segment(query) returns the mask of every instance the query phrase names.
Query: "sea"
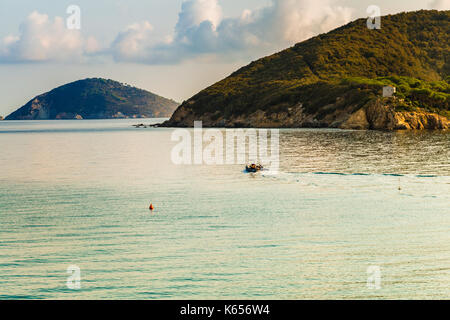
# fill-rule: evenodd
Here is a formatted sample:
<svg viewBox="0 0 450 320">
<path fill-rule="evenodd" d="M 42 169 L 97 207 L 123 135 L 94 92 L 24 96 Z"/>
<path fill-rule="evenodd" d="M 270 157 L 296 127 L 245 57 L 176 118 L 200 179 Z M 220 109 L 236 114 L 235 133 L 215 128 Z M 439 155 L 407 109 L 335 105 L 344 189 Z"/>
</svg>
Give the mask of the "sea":
<svg viewBox="0 0 450 320">
<path fill-rule="evenodd" d="M 279 171 L 273 172 L 245 173 L 243 164 L 176 164 L 173 160 L 173 128 L 134 128 L 133 123 L 156 124 L 165 119 L 124 119 L 122 120 L 0 121 L 0 299 L 259 299 L 449 299 L 450 293 L 450 132 L 414 131 L 393 132 L 322 129 L 279 129 Z M 148 210 L 151 202 L 155 209 Z"/>
</svg>

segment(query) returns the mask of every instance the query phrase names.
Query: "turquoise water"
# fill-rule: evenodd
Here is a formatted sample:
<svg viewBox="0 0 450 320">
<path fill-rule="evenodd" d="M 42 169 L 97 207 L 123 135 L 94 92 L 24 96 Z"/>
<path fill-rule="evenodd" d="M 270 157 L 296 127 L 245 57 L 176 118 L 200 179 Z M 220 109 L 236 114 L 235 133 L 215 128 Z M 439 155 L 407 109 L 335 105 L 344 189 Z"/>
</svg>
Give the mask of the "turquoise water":
<svg viewBox="0 0 450 320">
<path fill-rule="evenodd" d="M 295 299 L 449 298 L 450 293 L 450 134 L 439 132 L 401 132 L 395 133 L 314 129 L 280 130 L 280 172 L 275 175 L 264 173 L 244 174 L 241 165 L 207 166 L 174 166 L 170 159 L 172 129 L 158 128 L 135 129 L 130 124 L 142 122 L 151 123 L 159 120 L 106 120 L 102 121 L 0 121 L 0 298 L 89 299 Z M 67 269 L 72 264 L 81 269 L 81 290 L 67 289 Z M 372 291 L 367 286 L 368 266 L 378 266 L 381 271 L 381 289 Z M 150 201 L 157 207 L 153 214 L 148 209 Z"/>
</svg>

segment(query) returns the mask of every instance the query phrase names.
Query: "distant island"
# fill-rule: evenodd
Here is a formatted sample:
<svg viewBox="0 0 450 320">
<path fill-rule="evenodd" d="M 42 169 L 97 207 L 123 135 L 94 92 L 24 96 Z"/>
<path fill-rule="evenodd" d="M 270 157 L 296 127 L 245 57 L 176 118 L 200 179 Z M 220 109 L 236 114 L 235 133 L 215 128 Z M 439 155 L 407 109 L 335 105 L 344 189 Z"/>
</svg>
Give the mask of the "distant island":
<svg viewBox="0 0 450 320">
<path fill-rule="evenodd" d="M 381 17 L 381 29 L 368 29 L 366 19 L 359 19 L 325 34 L 317 36 L 278 53 L 255 61 L 235 72 L 225 79 L 200 92 L 182 104 L 163 126 L 174 127 L 192 127 L 194 120 L 202 120 L 205 127 L 276 127 L 299 128 L 303 127 L 326 128 L 395 130 L 406 129 L 448 129 L 450 114 L 449 104 L 450 90 L 450 11 L 423 10 Z M 395 93 L 383 96 L 384 87 L 391 88 Z"/>
<path fill-rule="evenodd" d="M 139 118 L 170 117 L 179 104 L 172 100 L 157 95 L 150 92 L 111 80 L 99 78 L 91 78 L 77 81 L 61 86 L 34 98 L 22 107 L 17 110 L 6 117 L 5 120 L 72 119 L 103 119 L 126 118 Z"/>
</svg>

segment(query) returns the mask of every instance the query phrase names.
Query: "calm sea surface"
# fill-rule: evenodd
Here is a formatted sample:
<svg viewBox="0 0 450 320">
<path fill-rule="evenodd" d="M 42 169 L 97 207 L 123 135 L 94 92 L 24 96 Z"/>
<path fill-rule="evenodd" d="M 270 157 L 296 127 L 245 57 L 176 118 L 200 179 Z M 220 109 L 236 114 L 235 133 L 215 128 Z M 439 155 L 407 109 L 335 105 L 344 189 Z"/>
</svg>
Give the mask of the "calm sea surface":
<svg viewBox="0 0 450 320">
<path fill-rule="evenodd" d="M 87 299 L 295 299 L 450 298 L 450 133 L 434 132 L 379 132 L 301 129 L 280 131 L 280 172 L 276 175 L 243 173 L 241 165 L 207 166 L 176 166 L 171 162 L 172 129 L 158 128 L 134 129 L 132 123 L 155 123 L 159 120 L 107 120 L 103 121 L 0 121 L 0 298 Z M 81 271 L 81 290 L 67 288 L 67 267 L 77 265 Z M 367 287 L 369 266 L 380 268 L 381 288 L 373 291 Z M 151 201 L 157 207 L 153 214 L 147 209 Z"/>
</svg>

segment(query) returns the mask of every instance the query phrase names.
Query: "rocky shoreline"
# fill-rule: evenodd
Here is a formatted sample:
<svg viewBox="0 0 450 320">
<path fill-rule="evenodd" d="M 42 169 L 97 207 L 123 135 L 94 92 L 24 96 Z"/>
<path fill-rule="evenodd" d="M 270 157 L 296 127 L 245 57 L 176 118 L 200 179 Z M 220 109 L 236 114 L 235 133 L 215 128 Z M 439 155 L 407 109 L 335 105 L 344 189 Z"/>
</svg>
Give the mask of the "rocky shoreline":
<svg viewBox="0 0 450 320">
<path fill-rule="evenodd" d="M 338 109 L 322 118 L 317 114 L 310 114 L 306 113 L 301 103 L 291 108 L 284 112 L 267 114 L 265 111 L 259 110 L 251 114 L 247 115 L 232 116 L 228 118 L 215 114 L 207 113 L 198 116 L 185 104 L 175 111 L 171 119 L 159 125 L 163 127 L 193 127 L 194 121 L 202 121 L 204 127 L 246 128 L 250 127 L 255 128 L 333 128 L 363 130 L 385 130 L 389 131 L 400 130 L 447 130 L 449 127 L 449 119 L 440 115 L 419 110 L 410 112 L 406 111 L 396 111 L 390 100 L 380 98 L 369 102 L 361 108 L 355 111 L 350 107 L 343 109 Z M 323 107 L 326 108 L 333 108 L 333 105 Z"/>
</svg>

